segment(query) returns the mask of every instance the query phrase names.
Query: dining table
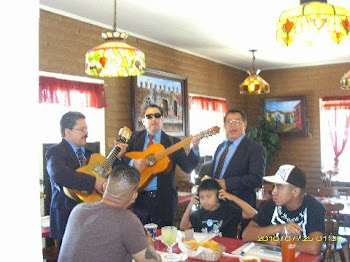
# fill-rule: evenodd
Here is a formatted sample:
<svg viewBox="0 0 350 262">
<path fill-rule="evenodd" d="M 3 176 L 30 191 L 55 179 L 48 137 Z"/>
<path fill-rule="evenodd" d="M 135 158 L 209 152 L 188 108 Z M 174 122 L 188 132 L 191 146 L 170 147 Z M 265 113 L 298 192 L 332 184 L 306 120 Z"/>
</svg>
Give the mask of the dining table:
<svg viewBox="0 0 350 262">
<path fill-rule="evenodd" d="M 240 256 L 235 255 L 235 256 L 231 255 L 231 252 L 235 250 L 245 244 L 247 243 L 240 239 L 224 237 L 219 237 L 217 236 L 212 239 L 225 247 L 225 251 L 221 257 L 218 261 L 222 262 L 235 261 L 239 261 Z M 301 252 L 296 256 L 295 262 L 318 262 L 322 260 L 322 254 L 317 255 L 313 255 Z M 157 251 L 163 252 L 167 252 L 167 247 L 162 242 L 158 236 L 154 242 L 154 246 Z M 181 251 L 176 243 L 173 247 L 173 252 L 178 254 L 182 252 Z M 191 262 L 204 261 L 192 258 L 188 258 L 188 259 L 184 261 Z M 271 262 L 271 260 L 261 259 L 261 262 Z M 158 230 L 156 235 L 160 235 L 160 230 Z"/>
</svg>

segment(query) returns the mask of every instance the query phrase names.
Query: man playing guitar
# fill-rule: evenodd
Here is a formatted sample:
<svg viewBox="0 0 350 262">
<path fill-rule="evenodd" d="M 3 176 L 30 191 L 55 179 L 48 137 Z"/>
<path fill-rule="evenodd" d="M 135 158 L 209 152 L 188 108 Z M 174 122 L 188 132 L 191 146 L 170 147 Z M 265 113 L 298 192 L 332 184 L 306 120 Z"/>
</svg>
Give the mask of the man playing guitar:
<svg viewBox="0 0 350 262">
<path fill-rule="evenodd" d="M 143 224 L 152 222 L 158 224 L 159 228 L 165 225 L 171 225 L 176 215 L 177 203 L 177 192 L 175 186 L 175 167 L 177 163 L 184 172 L 190 173 L 197 165 L 199 161 L 199 150 L 198 146 L 201 138 L 197 135 L 192 138 L 193 147 L 187 156 L 183 148 L 175 152 L 169 157 L 172 164 L 170 170 L 167 170 L 157 176 L 156 174 L 149 184 L 138 196 L 133 207 L 134 213 L 139 217 Z M 162 131 L 163 115 L 163 110 L 159 105 L 151 104 L 146 107 L 142 120 L 143 124 L 147 130 L 133 132 L 133 133 L 128 143 L 128 147 L 127 151 L 144 151 L 151 143 L 160 143 L 167 148 L 181 140 L 175 137 L 171 137 Z M 125 158 L 130 166 L 134 166 L 140 173 L 144 170 L 148 164 L 145 159 L 135 159 Z"/>
<path fill-rule="evenodd" d="M 72 210 L 79 202 L 68 197 L 64 192 L 64 187 L 85 192 L 89 194 L 95 190 L 102 194 L 106 183 L 106 179 L 99 177 L 90 176 L 90 175 L 75 171 L 83 164 L 84 160 L 88 160 L 92 153 L 84 147 L 87 143 L 86 140 L 88 136 L 88 128 L 83 114 L 79 112 L 73 112 L 71 111 L 64 114 L 60 121 L 60 127 L 62 138 L 61 142 L 49 148 L 46 154 L 47 169 L 50 179 L 52 191 L 52 195 L 50 209 L 50 236 L 56 240 L 60 246 L 66 226 L 69 215 Z M 121 148 L 118 157 L 121 157 L 125 151 L 127 144 L 119 143 L 115 145 Z"/>
</svg>

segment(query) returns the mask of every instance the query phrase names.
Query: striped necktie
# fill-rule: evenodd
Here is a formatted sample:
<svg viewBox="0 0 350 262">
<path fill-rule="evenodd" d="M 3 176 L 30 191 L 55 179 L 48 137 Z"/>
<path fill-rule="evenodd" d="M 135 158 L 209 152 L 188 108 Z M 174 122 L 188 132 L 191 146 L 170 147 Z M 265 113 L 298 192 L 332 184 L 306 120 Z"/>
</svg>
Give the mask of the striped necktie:
<svg viewBox="0 0 350 262">
<path fill-rule="evenodd" d="M 215 174 L 214 178 L 217 179 L 221 178 L 220 177 L 221 172 L 224 164 L 227 153 L 228 153 L 229 147 L 233 142 L 232 141 L 228 141 L 228 142 L 225 148 L 220 157 Z"/>
<path fill-rule="evenodd" d="M 82 166 L 85 160 L 85 157 L 83 153 L 81 148 L 77 148 L 79 149 L 76 149 L 76 154 L 78 158 L 80 166 Z"/>
<path fill-rule="evenodd" d="M 149 140 L 147 144 L 147 149 L 152 143 L 153 145 L 153 141 L 154 135 L 149 134 Z"/>
</svg>

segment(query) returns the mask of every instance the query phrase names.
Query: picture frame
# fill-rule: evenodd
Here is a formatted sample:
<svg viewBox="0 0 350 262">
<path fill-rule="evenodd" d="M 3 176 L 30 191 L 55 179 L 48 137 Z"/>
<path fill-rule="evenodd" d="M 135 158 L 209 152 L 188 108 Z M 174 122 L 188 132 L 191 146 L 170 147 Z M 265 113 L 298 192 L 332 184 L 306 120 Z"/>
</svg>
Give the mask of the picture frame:
<svg viewBox="0 0 350 262">
<path fill-rule="evenodd" d="M 293 136 L 307 136 L 308 134 L 306 104 L 306 100 L 305 96 L 289 96 L 287 97 L 276 97 L 261 99 L 260 102 L 260 107 L 262 115 L 265 117 L 267 121 L 279 121 L 282 125 L 282 135 Z"/>
<path fill-rule="evenodd" d="M 163 125 L 162 129 L 169 135 L 179 137 L 179 138 L 188 136 L 188 103 L 187 78 L 174 74 L 150 69 L 146 69 L 144 74 L 134 77 L 132 87 L 132 108 L 133 130 L 137 131 L 144 129 L 142 121 L 144 111 L 146 106 L 150 104 L 156 104 L 162 107 L 163 111 Z"/>
</svg>

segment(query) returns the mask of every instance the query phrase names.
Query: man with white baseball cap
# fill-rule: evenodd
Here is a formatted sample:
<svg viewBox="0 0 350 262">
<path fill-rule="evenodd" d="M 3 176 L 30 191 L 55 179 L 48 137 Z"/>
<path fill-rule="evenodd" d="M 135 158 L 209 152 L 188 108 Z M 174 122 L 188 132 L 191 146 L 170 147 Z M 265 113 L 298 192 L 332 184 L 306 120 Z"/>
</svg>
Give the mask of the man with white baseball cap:
<svg viewBox="0 0 350 262">
<path fill-rule="evenodd" d="M 242 237 L 243 241 L 266 241 L 270 244 L 275 245 L 280 245 L 279 234 L 284 233 L 287 231 L 295 234 L 301 238 L 296 245 L 296 250 L 312 254 L 319 254 L 321 249 L 323 236 L 325 232 L 325 209 L 323 205 L 312 196 L 306 194 L 305 189 L 307 181 L 305 173 L 299 168 L 293 165 L 286 164 L 280 167 L 274 176 L 269 176 L 262 178 L 266 181 L 275 184 L 272 194 L 272 198 L 265 202 L 243 232 Z M 274 238 L 268 236 L 277 236 Z"/>
</svg>

